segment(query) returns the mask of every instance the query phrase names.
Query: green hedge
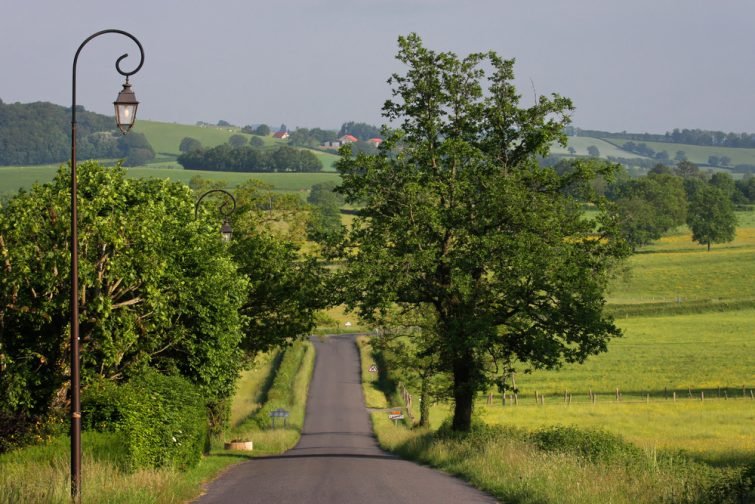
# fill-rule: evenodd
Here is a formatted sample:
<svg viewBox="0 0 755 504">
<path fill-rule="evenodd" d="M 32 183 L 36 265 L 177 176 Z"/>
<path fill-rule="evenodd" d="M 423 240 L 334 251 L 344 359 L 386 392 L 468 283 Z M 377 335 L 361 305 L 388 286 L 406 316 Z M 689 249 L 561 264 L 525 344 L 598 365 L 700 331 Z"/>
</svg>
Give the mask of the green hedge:
<svg viewBox="0 0 755 504">
<path fill-rule="evenodd" d="M 195 466 L 199 461 L 207 443 L 208 429 L 205 402 L 196 387 L 180 376 L 166 376 L 149 369 L 142 375 L 121 386 L 105 383 L 97 384 L 88 388 L 82 403 L 82 424 L 85 429 L 101 431 L 114 431 L 122 433 L 127 455 L 128 467 L 133 470 L 146 468 L 169 467 L 184 469 Z"/>
</svg>

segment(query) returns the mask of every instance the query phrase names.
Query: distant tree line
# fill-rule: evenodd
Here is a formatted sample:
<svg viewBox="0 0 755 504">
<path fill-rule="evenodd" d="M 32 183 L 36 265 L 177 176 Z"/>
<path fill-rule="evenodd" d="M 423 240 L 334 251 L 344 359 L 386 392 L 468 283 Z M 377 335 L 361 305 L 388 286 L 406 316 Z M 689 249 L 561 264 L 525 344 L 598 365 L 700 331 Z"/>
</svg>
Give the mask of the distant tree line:
<svg viewBox="0 0 755 504">
<path fill-rule="evenodd" d="M 285 146 L 281 146 L 273 150 L 264 150 L 246 145 L 235 147 L 229 144 L 225 144 L 207 149 L 201 148 L 182 153 L 177 160 L 185 169 L 217 171 L 252 172 L 318 172 L 322 170 L 322 163 L 311 151 Z"/>
<path fill-rule="evenodd" d="M 66 162 L 70 157 L 71 145 L 70 133 L 71 127 L 71 109 L 45 102 L 5 104 L 0 99 L 0 165 L 29 165 Z M 113 118 L 103 115 L 85 111 L 83 107 L 77 107 L 77 156 L 79 160 L 94 159 L 125 159 L 125 166 L 141 165 L 155 158 L 155 152 L 144 135 L 132 132 L 125 136 L 116 131 Z"/>
<path fill-rule="evenodd" d="M 747 177 L 735 181 L 727 172 L 718 172 L 711 175 L 702 171 L 694 164 L 685 160 L 677 163 L 673 168 L 659 163 L 644 177 L 634 178 L 624 177 L 604 187 L 606 196 L 616 205 L 620 219 L 620 226 L 627 240 L 634 248 L 645 245 L 659 239 L 662 235 L 678 226 L 686 223 L 692 232 L 692 240 L 711 248 L 712 244 L 732 241 L 735 235 L 736 219 L 734 212 L 738 205 L 744 209 L 746 205 L 755 204 L 755 177 Z"/>
</svg>

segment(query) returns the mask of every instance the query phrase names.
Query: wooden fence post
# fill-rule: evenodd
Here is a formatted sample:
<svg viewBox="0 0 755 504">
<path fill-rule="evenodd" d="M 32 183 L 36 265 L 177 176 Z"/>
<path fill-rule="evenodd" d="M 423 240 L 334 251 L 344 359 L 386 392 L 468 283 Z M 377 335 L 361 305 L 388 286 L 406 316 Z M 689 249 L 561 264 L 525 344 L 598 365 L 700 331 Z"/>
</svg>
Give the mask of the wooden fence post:
<svg viewBox="0 0 755 504">
<path fill-rule="evenodd" d="M 676 402 L 676 391 L 674 391 L 673 394 L 673 401 Z"/>
</svg>

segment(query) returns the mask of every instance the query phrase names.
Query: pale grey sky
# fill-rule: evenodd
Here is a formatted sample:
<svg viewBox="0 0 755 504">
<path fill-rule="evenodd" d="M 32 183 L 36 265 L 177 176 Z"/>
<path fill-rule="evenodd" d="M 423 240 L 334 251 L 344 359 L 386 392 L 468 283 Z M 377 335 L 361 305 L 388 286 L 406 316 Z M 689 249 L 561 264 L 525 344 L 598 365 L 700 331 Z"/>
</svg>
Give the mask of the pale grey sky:
<svg viewBox="0 0 755 504">
<path fill-rule="evenodd" d="M 274 126 L 335 128 L 350 120 L 381 124 L 380 108 L 391 93 L 385 79 L 402 67 L 394 60 L 397 36 L 417 31 L 429 48 L 464 53 L 494 50 L 504 57 L 516 57 L 517 82 L 526 100 L 532 96 L 532 82 L 538 94 L 557 92 L 575 101 L 574 125 L 593 129 L 662 132 L 676 127 L 755 132 L 755 3 L 750 0 L 465 0 L 264 0 L 132 0 L 126 3 L 103 0 L 6 0 L 0 11 L 0 97 L 5 103 L 43 101 L 71 106 L 71 69 L 74 53 L 84 39 L 100 29 L 117 28 L 133 33 L 142 43 L 147 57 L 143 69 L 131 79 L 140 104 L 139 118 L 192 124 L 199 120 L 214 122 L 223 119 L 239 125 L 264 122 Z M 122 79 L 113 68 L 116 58 L 126 51 L 135 57 L 138 51 L 127 38 L 108 34 L 89 43 L 80 55 L 77 101 L 89 110 L 110 114 Z"/>
</svg>

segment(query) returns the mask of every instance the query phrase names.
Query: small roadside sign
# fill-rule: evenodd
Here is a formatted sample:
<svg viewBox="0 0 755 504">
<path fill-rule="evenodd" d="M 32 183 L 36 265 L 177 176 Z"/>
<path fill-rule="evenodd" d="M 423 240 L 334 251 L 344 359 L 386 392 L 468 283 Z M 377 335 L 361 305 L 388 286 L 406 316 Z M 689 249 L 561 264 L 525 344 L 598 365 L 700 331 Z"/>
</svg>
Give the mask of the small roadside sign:
<svg viewBox="0 0 755 504">
<path fill-rule="evenodd" d="M 397 420 L 404 419 L 404 416 L 401 411 L 391 411 L 389 415 L 389 419 L 393 420 Z"/>
<path fill-rule="evenodd" d="M 270 418 L 271 416 L 272 427 L 275 428 L 275 418 L 283 418 L 283 424 L 286 428 L 287 419 L 289 415 L 289 412 L 282 408 L 279 408 L 269 413 Z"/>
<path fill-rule="evenodd" d="M 369 367 L 369 372 L 373 373 L 377 373 L 378 371 L 377 365 L 373 364 Z"/>
</svg>

